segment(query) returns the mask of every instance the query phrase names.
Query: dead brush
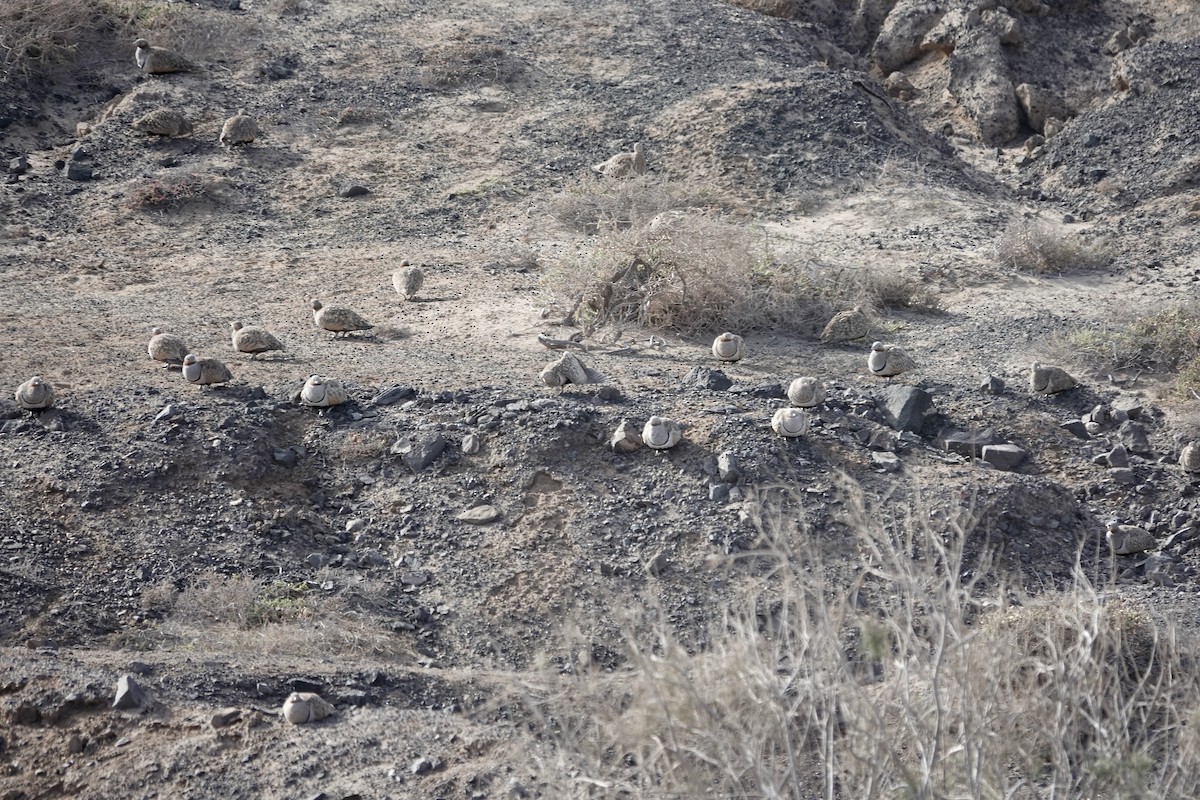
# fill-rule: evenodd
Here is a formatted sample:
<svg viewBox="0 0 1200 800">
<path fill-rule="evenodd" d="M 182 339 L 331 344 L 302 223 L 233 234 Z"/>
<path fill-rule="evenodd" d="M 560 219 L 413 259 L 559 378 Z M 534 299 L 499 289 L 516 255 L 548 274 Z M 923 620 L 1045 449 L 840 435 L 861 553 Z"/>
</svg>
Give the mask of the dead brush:
<svg viewBox="0 0 1200 800">
<path fill-rule="evenodd" d="M 645 226 L 661 213 L 707 205 L 711 199 L 706 191 L 647 175 L 619 180 L 600 180 L 589 178 L 570 186 L 553 198 L 548 205 L 549 214 L 559 222 L 574 230 L 590 234 Z"/>
<path fill-rule="evenodd" d="M 1056 274 L 1074 271 L 1101 269 L 1109 263 L 1110 258 L 1107 247 L 1100 241 L 1089 241 L 1079 234 L 1037 219 L 1015 218 L 1006 227 L 993 246 L 994 259 L 1002 268 L 1033 274 Z"/>
<path fill-rule="evenodd" d="M 0 6 L 0 85 L 19 79 L 26 79 L 39 75 L 52 66 L 70 61 L 83 40 L 97 30 L 106 28 L 112 20 L 106 5 L 102 0 L 5 0 Z"/>
<path fill-rule="evenodd" d="M 468 41 L 437 45 L 425 51 L 419 65 L 421 83 L 428 88 L 451 88 L 478 83 L 486 83 L 504 85 L 514 82 L 526 71 L 526 66 L 522 60 L 508 53 L 498 45 L 476 41 Z"/>
<path fill-rule="evenodd" d="M 223 184 L 220 179 L 195 173 L 188 173 L 180 176 L 154 180 L 134 187 L 127 193 L 126 208 L 141 211 L 166 211 L 175 210 L 191 204 L 219 199 Z"/>
<path fill-rule="evenodd" d="M 534 729 L 543 738 L 529 749 L 543 796 L 586 796 L 594 788 L 608 796 L 850 798 L 1194 797 L 1200 789 L 1200 740 L 1193 727 L 1200 717 L 1200 674 L 1196 671 L 1197 641 L 1133 602 L 1108 601 L 1078 570 L 1073 586 L 1034 597 L 998 574 L 987 553 L 966 556 L 978 520 L 967 512 L 936 526 L 926 514 L 904 519 L 871 507 L 862 491 L 846 481 L 840 488 L 848 530 L 835 536 L 808 526 L 796 512 L 804 503 L 787 489 L 755 499 L 761 548 L 745 557 L 758 566 L 748 595 L 707 630 L 704 647 L 689 647 L 654 608 L 629 612 L 624 666 L 613 672 L 528 673 L 515 677 L 501 702 L 515 731 Z M 849 535 L 862 569 L 842 573 L 836 559 L 845 559 Z"/>
<path fill-rule="evenodd" d="M 566 321 L 591 330 L 610 324 L 668 330 L 691 336 L 723 330 L 745 331 L 771 329 L 812 334 L 830 317 L 830 308 L 808 268 L 774 263 L 765 235 L 751 228 L 708 219 L 681 220 L 662 233 L 646 229 L 609 232 L 600 237 L 592 251 L 583 257 L 564 259 L 548 272 L 546 279 L 553 293 L 575 304 Z"/>
</svg>

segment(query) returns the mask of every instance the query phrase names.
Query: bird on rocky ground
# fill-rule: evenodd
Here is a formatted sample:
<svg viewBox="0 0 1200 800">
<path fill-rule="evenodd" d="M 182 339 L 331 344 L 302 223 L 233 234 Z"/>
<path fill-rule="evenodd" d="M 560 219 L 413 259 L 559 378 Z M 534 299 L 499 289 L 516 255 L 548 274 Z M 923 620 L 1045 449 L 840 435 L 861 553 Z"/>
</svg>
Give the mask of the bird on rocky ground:
<svg viewBox="0 0 1200 800">
<path fill-rule="evenodd" d="M 249 143 L 254 141 L 258 134 L 258 127 L 256 121 L 245 113 L 245 109 L 239 109 L 238 113 L 225 122 L 219 136 L 219 143 L 230 147 Z"/>
<path fill-rule="evenodd" d="M 793 405 L 802 408 L 811 408 L 820 405 L 826 398 L 826 392 L 821 383 L 815 377 L 805 376 L 793 380 L 787 389 L 787 397 Z"/>
<path fill-rule="evenodd" d="M 564 389 L 567 384 L 583 385 L 602 382 L 605 378 L 594 370 L 590 368 L 573 351 L 566 351 L 557 359 L 546 366 L 538 376 L 547 387 Z"/>
<path fill-rule="evenodd" d="M 730 362 L 736 362 L 745 357 L 746 351 L 743 337 L 729 332 L 725 332 L 716 337 L 712 345 L 712 354 L 719 360 Z"/>
<path fill-rule="evenodd" d="M 1123 525 L 1111 520 L 1107 525 L 1106 539 L 1113 552 L 1118 555 L 1126 555 L 1139 553 L 1155 549 L 1158 543 L 1154 536 L 1148 530 L 1132 525 Z"/>
<path fill-rule="evenodd" d="M 634 146 L 632 152 L 621 152 L 601 163 L 593 166 L 593 170 L 611 178 L 620 178 L 643 174 L 646 170 L 646 162 L 642 143 L 638 142 Z"/>
<path fill-rule="evenodd" d="M 820 342 L 830 344 L 860 339 L 868 335 L 870 328 L 869 320 L 859 305 L 852 308 L 839 312 L 827 323 L 820 336 Z"/>
<path fill-rule="evenodd" d="M 670 419 L 653 415 L 647 421 L 642 431 L 642 440 L 647 447 L 657 450 L 664 450 L 672 448 L 680 441 L 682 432 L 678 423 Z"/>
<path fill-rule="evenodd" d="M 400 269 L 393 273 L 392 280 L 396 291 L 403 296 L 406 301 L 414 299 L 423 285 L 424 275 L 422 270 L 405 259 L 401 263 Z"/>
<path fill-rule="evenodd" d="M 154 327 L 147 348 L 149 356 L 156 361 L 163 362 L 163 367 L 180 366 L 190 350 L 182 338 L 174 335 L 164 333 L 160 328 Z"/>
<path fill-rule="evenodd" d="M 345 403 L 349 398 L 349 394 L 340 381 L 315 375 L 311 375 L 306 381 L 299 394 L 299 403 L 314 407 L 329 407 Z"/>
<path fill-rule="evenodd" d="M 303 724 L 318 721 L 334 714 L 336 710 L 332 705 L 317 694 L 309 692 L 293 692 L 286 698 L 282 707 L 282 717 L 291 724 Z"/>
<path fill-rule="evenodd" d="M 166 108 L 158 108 L 150 111 L 132 122 L 132 127 L 136 130 L 155 135 L 171 137 L 190 135 L 193 131 L 193 124 L 180 112 Z"/>
<path fill-rule="evenodd" d="M 1185 471 L 1192 472 L 1200 472 L 1200 443 L 1193 441 L 1185 445 L 1181 451 L 1178 462 Z"/>
<path fill-rule="evenodd" d="M 138 67 L 145 73 L 157 75 L 180 72 L 186 72 L 195 69 L 195 65 L 188 59 L 177 53 L 166 48 L 154 47 L 144 38 L 139 38 L 135 43 L 135 60 Z"/>
<path fill-rule="evenodd" d="M 1030 380 L 1032 389 L 1035 393 L 1044 394 L 1052 394 L 1068 390 L 1078 385 L 1077 380 L 1059 366 L 1044 366 L 1035 361 L 1031 367 Z"/>
<path fill-rule="evenodd" d="M 334 338 L 356 331 L 368 330 L 376 326 L 367 321 L 353 310 L 346 307 L 325 307 L 317 298 L 310 301 L 316 326 L 334 334 Z"/>
<path fill-rule="evenodd" d="M 55 396 L 52 386 L 40 376 L 35 375 L 19 385 L 15 393 L 15 399 L 18 406 L 23 409 L 31 411 L 37 411 L 48 408 L 54 404 Z"/>
<path fill-rule="evenodd" d="M 245 326 L 240 321 L 231 322 L 231 336 L 232 346 L 235 351 L 251 354 L 253 360 L 260 354 L 272 351 L 281 351 L 285 349 L 284 345 L 270 332 L 258 326 Z"/>
<path fill-rule="evenodd" d="M 799 408 L 791 407 L 784 407 L 777 410 L 771 419 L 771 427 L 779 435 L 790 438 L 800 436 L 807 432 L 809 427 L 809 415 Z"/>
<path fill-rule="evenodd" d="M 872 345 L 868 360 L 869 371 L 874 375 L 882 377 L 894 377 L 915 368 L 915 362 L 904 350 L 894 345 L 885 345 L 877 340 Z"/>
<path fill-rule="evenodd" d="M 213 385 L 227 382 L 232 379 L 232 374 L 224 364 L 215 358 L 201 358 L 193 353 L 188 353 L 183 360 L 182 372 L 184 377 L 188 382 L 199 385 Z"/>
</svg>

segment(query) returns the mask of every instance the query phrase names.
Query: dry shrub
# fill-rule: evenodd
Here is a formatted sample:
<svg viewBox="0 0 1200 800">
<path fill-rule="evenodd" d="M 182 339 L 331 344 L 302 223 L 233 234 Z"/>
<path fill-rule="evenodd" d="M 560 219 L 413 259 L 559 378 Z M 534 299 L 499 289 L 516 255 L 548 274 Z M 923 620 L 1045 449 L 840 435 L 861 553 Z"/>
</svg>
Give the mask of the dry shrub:
<svg viewBox="0 0 1200 800">
<path fill-rule="evenodd" d="M 859 305 L 874 309 L 909 309 L 925 311 L 936 311 L 942 309 L 942 301 L 939 295 L 926 283 L 895 270 L 884 268 L 841 268 L 827 271 L 828 295 L 839 299 L 842 306 Z"/>
<path fill-rule="evenodd" d="M 154 180 L 134 187 L 128 193 L 126 206 L 132 210 L 155 211 L 175 210 L 190 204 L 220 199 L 221 193 L 224 183 L 221 179 L 196 173 L 188 173 L 183 175 Z"/>
<path fill-rule="evenodd" d="M 199 577 L 178 596 L 171 616 L 164 625 L 164 634 L 184 646 L 205 651 L 230 650 L 238 652 L 283 653 L 314 656 L 347 655 L 394 655 L 408 651 L 403 642 L 387 632 L 387 622 L 359 596 L 350 603 L 322 589 L 325 580 L 297 582 L 267 581 L 246 576 L 226 576 L 212 572 Z"/>
<path fill-rule="evenodd" d="M 224 10 L 183 3 L 148 6 L 139 3 L 134 5 L 131 23 L 138 31 L 138 35 L 147 38 L 155 45 L 170 47 L 199 63 L 237 60 L 255 53 L 264 36 L 263 24 L 259 15 L 242 15 L 230 14 Z"/>
<path fill-rule="evenodd" d="M 484 42 L 455 42 L 436 45 L 425 52 L 419 66 L 423 85 L 432 88 L 450 88 L 477 83 L 485 83 L 505 85 L 513 82 L 525 72 L 526 66 L 523 61 L 496 45 Z"/>
<path fill-rule="evenodd" d="M 1134 371 L 1175 374 L 1174 387 L 1179 396 L 1192 397 L 1192 391 L 1200 388 L 1200 306 L 1193 304 L 1179 304 L 1151 314 L 1108 325 L 1077 329 L 1052 342 L 1050 347 L 1056 354 L 1096 373 Z"/>
<path fill-rule="evenodd" d="M 575 304 L 568 321 L 592 329 L 608 324 L 628 325 L 693 334 L 724 330 L 747 331 L 766 328 L 811 333 L 829 317 L 829 307 L 814 282 L 811 269 L 773 263 L 764 232 L 708 218 L 680 218 L 666 228 L 613 231 L 600 236 L 590 254 L 561 261 L 546 277 L 553 291 Z"/>
<path fill-rule="evenodd" d="M 1101 242 L 1090 242 L 1078 233 L 1036 219 L 1016 218 L 1008 224 L 994 245 L 995 259 L 1001 267 L 1034 274 L 1053 274 L 1079 270 L 1101 269 L 1111 261 L 1107 249 Z"/>
<path fill-rule="evenodd" d="M 641 176 L 632 178 L 615 180 L 587 179 L 567 188 L 549 202 L 549 213 L 558 221 L 577 231 L 593 234 L 603 231 L 623 230 L 648 224 L 659 214 L 676 210 L 705 205 L 709 193 L 686 186 L 670 183 L 651 176 Z"/>
<path fill-rule="evenodd" d="M 70 61 L 82 41 L 109 26 L 111 19 L 106 4 L 100 0 L 4 0 L 0 5 L 0 84 L 38 75 L 53 65 Z"/>
<path fill-rule="evenodd" d="M 775 509 L 760 501 L 759 525 L 767 548 L 751 556 L 758 564 L 775 563 L 754 597 L 709 630 L 703 651 L 692 651 L 651 611 L 627 624 L 627 666 L 615 672 L 517 676 L 505 707 L 517 731 L 533 729 L 545 735 L 529 756 L 543 796 L 887 798 L 1195 797 L 1200 790 L 1200 739 L 1195 731 L 1200 701 L 1195 642 L 1131 602 L 1109 602 L 1078 573 L 1074 587 L 1033 598 L 999 579 L 984 555 L 968 562 L 964 544 L 972 535 L 972 519 L 965 514 L 942 532 L 926 522 L 893 520 L 866 505 L 862 493 L 847 484 L 843 497 L 863 567 L 848 581 L 820 551 L 822 532 L 795 521 L 798 497 Z M 633 632 L 648 625 L 657 626 L 652 641 Z"/>
</svg>

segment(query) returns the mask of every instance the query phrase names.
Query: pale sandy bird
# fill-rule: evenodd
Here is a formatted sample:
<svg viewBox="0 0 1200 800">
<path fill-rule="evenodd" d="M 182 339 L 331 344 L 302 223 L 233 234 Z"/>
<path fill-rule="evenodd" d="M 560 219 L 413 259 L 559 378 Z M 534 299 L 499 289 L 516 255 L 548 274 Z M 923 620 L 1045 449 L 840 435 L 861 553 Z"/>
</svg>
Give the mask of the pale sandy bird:
<svg viewBox="0 0 1200 800">
<path fill-rule="evenodd" d="M 375 326 L 367 321 L 353 310 L 345 307 L 325 307 L 318 299 L 313 299 L 310 303 L 314 316 L 316 326 L 334 334 L 335 338 L 351 332 L 371 329 Z"/>
<path fill-rule="evenodd" d="M 183 360 L 182 372 L 185 379 L 191 383 L 199 385 L 213 385 L 227 382 L 232 379 L 232 375 L 226 366 L 218 360 L 213 358 L 199 358 L 196 354 L 188 353 Z"/>
<path fill-rule="evenodd" d="M 1192 472 L 1200 472 L 1200 443 L 1193 441 L 1185 445 L 1181 451 L 1178 462 L 1185 471 Z"/>
<path fill-rule="evenodd" d="M 132 122 L 132 128 L 150 134 L 171 137 L 190 135 L 193 131 L 193 124 L 180 112 L 165 108 L 158 108 L 150 111 Z"/>
<path fill-rule="evenodd" d="M 245 113 L 245 109 L 239 109 L 238 113 L 226 121 L 223 126 L 219 138 L 220 144 L 230 147 L 249 143 L 254 141 L 258 134 L 258 127 L 256 121 Z"/>
<path fill-rule="evenodd" d="M 560 357 L 546 366 L 538 376 L 547 387 L 563 389 L 567 384 L 583 385 L 603 382 L 604 376 L 589 367 L 572 351 L 565 351 Z"/>
<path fill-rule="evenodd" d="M 159 327 L 154 327 L 147 348 L 149 356 L 156 361 L 163 362 L 163 368 L 181 365 L 189 350 L 188 346 L 181 337 L 165 333 Z"/>
<path fill-rule="evenodd" d="M 729 332 L 725 332 L 716 337 L 712 345 L 712 354 L 719 360 L 730 362 L 736 362 L 745 357 L 746 351 L 743 337 Z"/>
<path fill-rule="evenodd" d="M 868 360 L 869 371 L 874 375 L 882 377 L 894 377 L 915 368 L 915 363 L 904 350 L 894 345 L 885 345 L 877 340 L 872 345 Z"/>
<path fill-rule="evenodd" d="M 667 418 L 652 415 L 647 421 L 642 431 L 642 441 L 647 447 L 657 450 L 664 450 L 672 448 L 680 441 L 682 432 L 678 423 Z"/>
<path fill-rule="evenodd" d="M 646 170 L 646 162 L 642 142 L 635 144 L 632 152 L 624 152 L 616 154 L 604 162 L 593 166 L 593 170 L 611 178 L 620 178 L 643 174 Z"/>
<path fill-rule="evenodd" d="M 285 348 L 278 338 L 268 331 L 258 326 L 245 326 L 240 321 L 231 322 L 231 336 L 232 346 L 235 351 L 251 354 L 253 360 L 260 354 L 272 351 L 281 351 Z"/>
<path fill-rule="evenodd" d="M 421 269 L 407 260 L 402 260 L 400 269 L 393 273 L 392 280 L 396 291 L 403 296 L 406 301 L 414 299 L 423 285 L 424 275 Z"/>
<path fill-rule="evenodd" d="M 771 427 L 779 435 L 790 438 L 801 436 L 809 430 L 809 415 L 799 408 L 791 407 L 785 407 L 777 410 L 771 419 Z"/>
<path fill-rule="evenodd" d="M 35 375 L 19 385 L 15 393 L 15 399 L 18 406 L 23 409 L 31 411 L 36 411 L 48 408 L 54 404 L 55 396 L 52 386 L 40 376 Z"/>
<path fill-rule="evenodd" d="M 349 394 L 340 381 L 315 375 L 311 375 L 306 381 L 299 395 L 299 401 L 304 405 L 315 407 L 329 407 L 345 403 L 349 398 Z"/>
<path fill-rule="evenodd" d="M 288 722 L 296 725 L 319 721 L 336 713 L 335 707 L 316 693 L 306 692 L 293 692 L 285 700 L 282 707 L 282 716 Z"/>
<path fill-rule="evenodd" d="M 826 393 L 822 384 L 815 377 L 803 376 L 792 381 L 787 390 L 787 397 L 793 405 L 802 408 L 813 408 L 823 403 L 826 398 Z"/>
<path fill-rule="evenodd" d="M 1148 531 L 1140 527 L 1129 525 L 1122 525 L 1110 520 L 1107 524 L 1106 540 L 1113 552 L 1118 555 L 1126 555 L 1144 552 L 1155 549 L 1158 544 L 1154 536 Z"/>
<path fill-rule="evenodd" d="M 137 65 L 144 73 L 156 75 L 190 71 L 196 68 L 191 61 L 175 52 L 164 48 L 154 47 L 145 39 L 138 39 L 135 43 L 135 60 Z"/>
<path fill-rule="evenodd" d="M 869 320 L 859 305 L 852 308 L 839 312 L 827 323 L 820 336 L 820 342 L 828 344 L 856 340 L 866 337 L 870 330 Z"/>
<path fill-rule="evenodd" d="M 1078 385 L 1077 380 L 1059 366 L 1044 366 L 1035 361 L 1031 366 L 1030 381 L 1032 390 L 1036 393 L 1043 394 L 1052 394 L 1068 390 Z"/>
</svg>

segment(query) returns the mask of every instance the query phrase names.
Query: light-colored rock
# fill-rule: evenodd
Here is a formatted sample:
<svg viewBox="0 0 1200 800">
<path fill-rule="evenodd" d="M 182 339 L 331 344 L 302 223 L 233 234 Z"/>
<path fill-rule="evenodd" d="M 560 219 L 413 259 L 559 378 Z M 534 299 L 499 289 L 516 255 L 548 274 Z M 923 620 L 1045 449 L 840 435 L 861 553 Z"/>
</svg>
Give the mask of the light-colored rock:
<svg viewBox="0 0 1200 800">
<path fill-rule="evenodd" d="M 771 421 L 772 430 L 779 435 L 790 438 L 799 437 L 809 430 L 810 420 L 809 415 L 800 408 L 792 407 L 784 407 L 777 410 L 774 414 Z"/>
<path fill-rule="evenodd" d="M 1121 525 L 1114 521 L 1110 521 L 1107 525 L 1106 539 L 1113 552 L 1118 555 L 1126 555 L 1144 552 L 1155 549 L 1157 545 L 1157 541 L 1153 535 L 1143 528 L 1131 525 Z"/>
<path fill-rule="evenodd" d="M 350 308 L 334 306 L 326 307 L 319 299 L 314 299 L 309 302 L 313 312 L 315 325 L 322 329 L 333 333 L 335 338 L 356 331 L 369 330 L 376 327 Z"/>
<path fill-rule="evenodd" d="M 1182 449 L 1179 458 L 1178 463 L 1185 471 L 1195 473 L 1200 471 L 1200 443 L 1193 441 L 1185 445 Z"/>
<path fill-rule="evenodd" d="M 621 419 L 608 443 L 614 452 L 625 454 L 633 452 L 641 448 L 643 444 L 641 434 L 636 425 L 627 419 Z"/>
<path fill-rule="evenodd" d="M 306 381 L 300 392 L 300 403 L 312 407 L 329 407 L 345 403 L 349 398 L 349 394 L 340 381 L 312 374 Z"/>
<path fill-rule="evenodd" d="M 1046 120 L 1049 118 L 1064 119 L 1069 115 L 1065 105 L 1059 97 L 1049 90 L 1026 83 L 1022 83 L 1016 86 L 1014 90 L 1020 107 L 1030 127 L 1039 133 L 1044 133 Z"/>
<path fill-rule="evenodd" d="M 51 385 L 40 376 L 35 375 L 18 386 L 15 393 L 15 399 L 18 406 L 23 409 L 33 411 L 49 408 L 55 402 L 55 394 Z"/>
<path fill-rule="evenodd" d="M 1051 394 L 1066 391 L 1078 385 L 1077 380 L 1059 366 L 1046 366 L 1034 361 L 1031 367 L 1030 378 L 1031 389 L 1036 393 L 1043 394 Z"/>
<path fill-rule="evenodd" d="M 826 398 L 826 392 L 820 381 L 814 377 L 808 376 L 803 376 L 795 379 L 790 383 L 786 393 L 789 401 L 795 406 L 802 408 L 814 408 L 824 402 Z"/>
<path fill-rule="evenodd" d="M 175 52 L 165 48 L 154 47 L 145 39 L 138 39 L 135 43 L 135 63 L 144 73 L 157 75 L 190 71 L 195 69 L 195 65 L 188 59 Z"/>
<path fill-rule="evenodd" d="M 902 349 L 894 345 L 886 345 L 881 342 L 877 341 L 872 344 L 870 353 L 868 357 L 868 368 L 871 374 L 881 377 L 893 377 L 914 369 L 916 365 L 912 358 Z"/>
<path fill-rule="evenodd" d="M 222 145 L 231 147 L 250 143 L 254 141 L 258 134 L 258 128 L 256 120 L 245 113 L 245 109 L 240 109 L 238 113 L 226 120 L 219 135 L 219 141 Z"/>
<path fill-rule="evenodd" d="M 193 124 L 180 112 L 165 108 L 159 108 L 150 111 L 132 122 L 132 127 L 136 130 L 150 134 L 171 137 L 190 135 L 193 131 Z"/>
<path fill-rule="evenodd" d="M 258 326 L 247 326 L 240 322 L 234 320 L 231 324 L 231 340 L 233 349 L 238 352 L 251 354 L 254 359 L 260 354 L 273 351 L 281 351 L 285 349 L 280 340 L 268 331 Z"/>
<path fill-rule="evenodd" d="M 745 357 L 746 351 L 744 340 L 742 336 L 729 332 L 724 332 L 716 337 L 712 345 L 712 352 L 715 358 L 723 361 L 732 362 L 738 361 Z"/>
<path fill-rule="evenodd" d="M 857 306 L 837 313 L 827 323 L 820 336 L 820 342 L 830 344 L 851 341 L 866 337 L 870 331 L 870 323 L 866 314 L 862 311 L 861 306 Z"/>
<path fill-rule="evenodd" d="M 183 376 L 188 382 L 199 385 L 213 385 L 227 382 L 232 379 L 232 374 L 222 362 L 213 358 L 201 358 L 194 354 L 190 353 L 183 359 L 182 370 Z"/>
<path fill-rule="evenodd" d="M 188 346 L 181 337 L 164 333 L 159 327 L 154 327 L 147 348 L 149 356 L 153 359 L 164 363 L 164 367 L 181 365 L 189 350 Z"/>
<path fill-rule="evenodd" d="M 488 504 L 483 504 L 460 512 L 456 517 L 457 520 L 470 524 L 476 524 L 478 525 L 489 524 L 499 519 L 501 515 L 500 510 L 495 506 Z"/>
<path fill-rule="evenodd" d="M 560 357 L 546 366 L 541 372 L 539 377 L 546 386 L 553 388 L 562 388 L 569 384 L 583 385 L 602 382 L 603 376 L 591 369 L 572 351 L 565 351 Z"/>
<path fill-rule="evenodd" d="M 999 38 L 989 28 L 979 27 L 960 31 L 953 42 L 953 50 L 947 61 L 950 73 L 949 89 L 978 130 L 980 140 L 986 145 L 1001 146 L 1013 139 L 1020 129 L 1020 116 L 1008 61 Z"/>
<path fill-rule="evenodd" d="M 472 433 L 466 435 L 463 439 L 461 445 L 461 451 L 467 455 L 473 455 L 479 453 L 482 447 L 482 439 L 478 434 Z"/>
<path fill-rule="evenodd" d="M 144 691 L 132 675 L 126 674 L 119 678 L 114 697 L 112 708 L 118 710 L 134 710 L 144 705 L 146 700 Z"/>
<path fill-rule="evenodd" d="M 647 447 L 657 450 L 665 450 L 676 446 L 681 439 L 682 431 L 678 423 L 670 419 L 658 416 L 652 416 L 644 425 L 641 436 L 642 441 Z"/>
<path fill-rule="evenodd" d="M 395 290 L 407 301 L 413 300 L 422 287 L 424 280 L 424 275 L 420 267 L 413 265 L 407 260 L 402 260 L 400 269 L 393 273 L 392 279 Z"/>
<path fill-rule="evenodd" d="M 946 12 L 945 5 L 934 0 L 901 0 L 890 5 L 868 56 L 882 74 L 889 74 L 919 57 L 922 51 L 922 43 L 928 33 Z"/>
<path fill-rule="evenodd" d="M 1000 470 L 1010 470 L 1019 465 L 1026 458 L 1026 452 L 1018 446 L 1010 443 L 986 445 L 981 450 L 981 459 Z"/>
<path fill-rule="evenodd" d="M 624 152 L 616 154 L 604 162 L 593 166 L 593 170 L 607 177 L 614 178 L 621 178 L 644 174 L 646 170 L 646 164 L 643 144 L 639 142 L 634 145 L 632 152 Z"/>
<path fill-rule="evenodd" d="M 282 716 L 288 722 L 295 725 L 311 723 L 324 719 L 336 713 L 335 707 L 318 694 L 311 692 L 293 692 L 285 700 L 282 707 Z"/>
</svg>

